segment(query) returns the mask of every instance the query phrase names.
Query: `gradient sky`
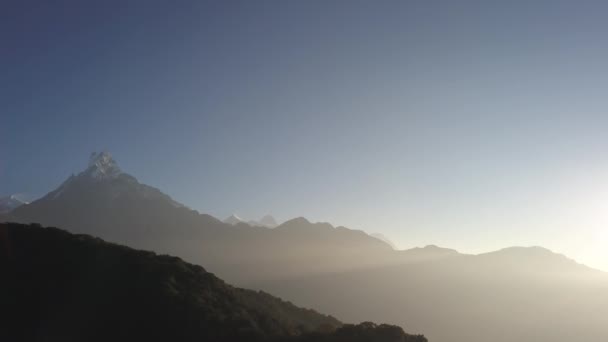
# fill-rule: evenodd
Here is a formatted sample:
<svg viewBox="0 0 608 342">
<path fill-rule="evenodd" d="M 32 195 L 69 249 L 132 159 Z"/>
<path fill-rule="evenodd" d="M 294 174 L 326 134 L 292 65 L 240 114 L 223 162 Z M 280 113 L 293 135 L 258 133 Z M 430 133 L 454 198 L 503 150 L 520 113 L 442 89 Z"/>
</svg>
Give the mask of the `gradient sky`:
<svg viewBox="0 0 608 342">
<path fill-rule="evenodd" d="M 44 195 L 71 174 L 84 169 L 90 151 L 109 150 L 124 170 L 197 210 L 222 218 L 234 212 L 248 219 L 270 213 L 281 220 L 297 216 L 387 235 L 403 248 L 434 243 L 474 254 L 514 245 L 541 245 L 608 271 L 608 19 L 608 3 L 601 1 L 361 1 L 103 1 L 2 1 L 0 7 L 0 194 L 23 192 Z"/>
</svg>

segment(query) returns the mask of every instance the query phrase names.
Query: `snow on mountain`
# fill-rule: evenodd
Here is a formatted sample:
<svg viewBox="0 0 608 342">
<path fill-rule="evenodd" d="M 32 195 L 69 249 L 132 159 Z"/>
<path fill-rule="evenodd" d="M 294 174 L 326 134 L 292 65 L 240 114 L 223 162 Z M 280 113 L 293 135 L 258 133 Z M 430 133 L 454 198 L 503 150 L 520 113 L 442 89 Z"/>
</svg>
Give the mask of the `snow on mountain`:
<svg viewBox="0 0 608 342">
<path fill-rule="evenodd" d="M 278 226 L 276 220 L 270 215 L 266 215 L 258 220 L 245 220 L 235 214 L 231 215 L 222 221 L 228 224 L 235 225 L 239 223 L 246 223 L 251 226 L 271 228 Z"/>
<path fill-rule="evenodd" d="M 104 151 L 99 153 L 95 152 L 91 153 L 87 168 L 83 171 L 76 175 L 72 175 L 62 183 L 59 187 L 42 198 L 45 200 L 61 200 L 67 193 L 71 197 L 85 197 L 96 193 L 95 197 L 105 196 L 108 201 L 122 197 L 128 197 L 132 199 L 141 199 L 166 201 L 176 208 L 185 207 L 184 205 L 174 200 L 169 196 L 163 193 L 158 189 L 141 183 L 134 177 L 122 171 L 110 153 Z M 87 192 L 86 196 L 81 192 Z"/>
<path fill-rule="evenodd" d="M 122 172 L 118 165 L 109 153 L 104 151 L 99 153 L 93 152 L 90 157 L 88 167 L 83 173 L 94 179 L 100 180 L 105 179 L 110 179 L 118 177 Z"/>
<path fill-rule="evenodd" d="M 11 195 L 11 196 L 19 201 L 24 202 L 22 203 L 28 204 L 36 200 L 36 199 L 40 198 L 40 195 L 36 195 L 27 193 L 18 193 L 16 194 Z"/>
<path fill-rule="evenodd" d="M 235 225 L 242 222 L 246 222 L 245 221 L 235 214 L 230 215 L 230 216 L 223 220 L 223 222 L 228 224 Z"/>
<path fill-rule="evenodd" d="M 29 203 L 21 200 L 18 195 L 11 195 L 9 196 L 1 197 L 0 200 L 0 214 L 6 213 L 20 206 Z"/>
</svg>

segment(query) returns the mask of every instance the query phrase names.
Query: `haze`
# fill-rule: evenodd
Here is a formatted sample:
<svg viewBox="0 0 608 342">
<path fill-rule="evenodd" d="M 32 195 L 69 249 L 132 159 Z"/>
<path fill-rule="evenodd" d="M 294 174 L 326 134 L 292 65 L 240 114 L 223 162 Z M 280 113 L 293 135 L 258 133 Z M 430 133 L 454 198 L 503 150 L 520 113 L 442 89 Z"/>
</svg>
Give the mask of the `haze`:
<svg viewBox="0 0 608 342">
<path fill-rule="evenodd" d="M 43 195 L 83 167 L 83 156 L 100 149 L 110 150 L 124 169 L 195 209 L 223 218 L 234 212 L 250 220 L 271 212 L 280 222 L 298 216 L 386 235 L 401 248 L 435 244 L 477 254 L 510 246 L 542 245 L 592 267 L 608 270 L 608 146 L 607 85 L 606 3 L 589 1 L 431 2 L 424 1 L 342 2 L 207 2 L 105 1 L 94 4 L 77 1 L 27 3 L 4 1 L 0 15 L 0 104 L 0 194 L 22 193 Z"/>
</svg>

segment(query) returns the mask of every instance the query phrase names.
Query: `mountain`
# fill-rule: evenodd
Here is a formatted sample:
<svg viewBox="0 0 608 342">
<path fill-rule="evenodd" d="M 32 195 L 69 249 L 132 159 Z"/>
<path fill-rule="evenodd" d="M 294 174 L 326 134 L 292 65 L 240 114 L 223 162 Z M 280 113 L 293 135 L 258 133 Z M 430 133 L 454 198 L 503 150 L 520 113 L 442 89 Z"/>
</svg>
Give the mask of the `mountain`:
<svg viewBox="0 0 608 342">
<path fill-rule="evenodd" d="M 235 214 L 233 214 L 231 215 L 222 221 L 223 222 L 227 224 L 234 225 L 238 224 L 239 223 L 245 223 L 245 221 Z"/>
<path fill-rule="evenodd" d="M 136 200 L 146 200 L 158 202 L 163 202 L 177 208 L 185 206 L 175 201 L 168 196 L 157 189 L 144 184 L 139 183 L 136 178 L 123 172 L 109 153 L 105 152 L 97 153 L 93 152 L 89 159 L 88 167 L 82 172 L 76 176 L 72 175 L 57 189 L 46 195 L 42 200 L 51 200 L 59 202 L 63 200 L 71 200 L 70 196 L 87 195 L 94 197 L 104 196 L 98 200 L 121 200 L 125 198 Z"/>
<path fill-rule="evenodd" d="M 444 258 L 453 257 L 460 255 L 456 250 L 452 249 L 439 247 L 435 245 L 428 245 L 424 247 L 417 247 L 410 249 L 398 251 L 399 254 L 406 260 L 410 262 L 415 261 L 420 261 L 436 259 Z"/>
<path fill-rule="evenodd" d="M 25 204 L 27 204 L 27 202 L 21 200 L 15 195 L 11 195 L 4 197 L 0 197 L 0 214 L 4 214 L 9 212 L 16 208 Z"/>
<path fill-rule="evenodd" d="M 233 214 L 228 217 L 221 222 L 229 224 L 234 225 L 241 223 L 245 223 L 251 226 L 270 228 L 274 228 L 278 225 L 275 219 L 270 215 L 266 215 L 259 220 L 249 220 L 247 221 L 241 218 L 237 214 Z"/>
<path fill-rule="evenodd" d="M 55 228 L 44 228 L 34 225 L 0 224 L 0 266 L 4 279 L 0 284 L 0 299 L 3 304 L 3 316 L 0 322 L 0 340 L 7 341 L 263 341 L 297 341 L 426 342 L 425 337 L 405 334 L 400 327 L 365 323 L 358 325 L 345 325 L 333 317 L 322 315 L 312 310 L 303 309 L 265 293 L 232 287 L 199 266 L 186 263 L 179 258 L 128 248 L 85 235 L 74 235 Z"/>
<path fill-rule="evenodd" d="M 122 172 L 107 154 L 95 154 L 85 171 L 68 179 L 56 190 L 37 200 L 0 217 L 0 221 L 32 222 L 61 227 L 76 233 L 86 233 L 138 248 L 178 256 L 189 262 L 199 264 L 229 282 L 239 286 L 267 291 L 298 304 L 354 322 L 370 319 L 402 325 L 407 331 L 424 332 L 433 342 L 504 342 L 508 341 L 569 342 L 574 339 L 589 342 L 608 341 L 605 319 L 608 315 L 608 282 L 606 274 L 581 265 L 564 256 L 539 247 L 516 247 L 478 255 L 461 254 L 454 250 L 431 245 L 402 251 L 394 250 L 386 243 L 361 231 L 310 221 L 301 217 L 284 222 L 273 229 L 242 224 L 231 225 L 183 206 L 159 190 L 140 183 L 134 177 Z"/>
<path fill-rule="evenodd" d="M 506 269 L 516 269 L 520 272 L 535 273 L 541 272 L 557 274 L 565 274 L 572 273 L 577 274 L 582 272 L 587 273 L 596 273 L 598 272 L 563 255 L 539 246 L 531 247 L 511 247 L 492 252 L 477 255 L 475 267 L 488 269 L 491 268 L 498 271 Z"/>
<path fill-rule="evenodd" d="M 147 236 L 157 240 L 162 233 L 177 234 L 197 222 L 220 223 L 209 215 L 200 215 L 184 206 L 154 187 L 139 183 L 135 177 L 123 172 L 108 153 L 92 153 L 86 169 L 77 175 L 71 175 L 56 189 L 26 206 L 22 206 L 5 215 L 4 221 L 13 221 L 26 223 L 35 222 L 46 225 L 64 227 L 75 233 L 86 233 L 102 237 L 115 242 L 129 242 L 135 239 L 147 240 Z M 169 227 L 177 224 L 180 228 L 173 230 Z"/>
</svg>

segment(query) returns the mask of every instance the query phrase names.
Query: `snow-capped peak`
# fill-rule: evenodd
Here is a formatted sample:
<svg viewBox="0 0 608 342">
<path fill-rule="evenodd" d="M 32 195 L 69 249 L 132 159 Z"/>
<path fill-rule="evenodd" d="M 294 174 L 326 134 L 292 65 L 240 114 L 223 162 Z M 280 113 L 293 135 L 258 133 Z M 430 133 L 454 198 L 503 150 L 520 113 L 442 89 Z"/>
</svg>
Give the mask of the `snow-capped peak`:
<svg viewBox="0 0 608 342">
<path fill-rule="evenodd" d="M 230 215 L 230 216 L 223 220 L 223 222 L 228 224 L 235 225 L 239 223 L 246 223 L 251 226 L 260 227 L 273 228 L 277 226 L 276 220 L 270 215 L 265 215 L 262 219 L 258 220 L 246 220 L 242 218 L 235 214 Z"/>
<path fill-rule="evenodd" d="M 20 200 L 17 195 L 12 195 L 4 197 L 0 197 L 0 214 L 9 212 L 10 211 L 22 205 L 27 204 L 27 202 Z"/>
<path fill-rule="evenodd" d="M 223 221 L 223 222 L 228 224 L 235 225 L 241 222 L 243 222 L 245 221 L 235 214 L 232 214 Z"/>
<path fill-rule="evenodd" d="M 95 152 L 91 153 L 87 170 L 84 172 L 92 178 L 97 179 L 103 179 L 114 178 L 122 173 L 121 169 L 119 168 L 117 163 L 115 162 L 110 153 L 104 151 L 99 153 Z"/>
</svg>

